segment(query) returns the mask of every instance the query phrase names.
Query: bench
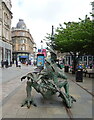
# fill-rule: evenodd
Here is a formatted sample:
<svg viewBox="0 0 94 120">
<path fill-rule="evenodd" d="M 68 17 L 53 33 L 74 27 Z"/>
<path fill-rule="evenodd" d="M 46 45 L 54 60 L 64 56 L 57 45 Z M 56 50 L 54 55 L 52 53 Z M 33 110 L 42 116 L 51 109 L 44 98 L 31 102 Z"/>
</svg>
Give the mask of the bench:
<svg viewBox="0 0 94 120">
<path fill-rule="evenodd" d="M 85 78 L 88 74 L 89 79 L 90 78 L 94 78 L 94 71 L 90 70 L 86 70 L 84 71 L 83 72 Z"/>
</svg>

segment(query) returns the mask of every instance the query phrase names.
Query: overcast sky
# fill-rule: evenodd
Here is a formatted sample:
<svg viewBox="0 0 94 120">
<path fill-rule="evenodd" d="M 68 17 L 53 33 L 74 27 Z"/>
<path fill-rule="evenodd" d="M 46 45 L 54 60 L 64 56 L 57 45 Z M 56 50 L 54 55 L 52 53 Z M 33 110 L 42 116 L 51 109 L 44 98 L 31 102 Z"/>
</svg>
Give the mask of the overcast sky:
<svg viewBox="0 0 94 120">
<path fill-rule="evenodd" d="M 30 33 L 31 33 L 34 40 L 38 47 L 39 49 L 40 47 L 39 45 L 41 40 L 45 39 L 46 33 L 51 33 L 51 28 L 53 24 L 55 29 L 56 28 L 59 26 L 59 23 L 62 24 L 65 22 L 74 21 L 78 21 L 78 17 L 79 18 L 83 19 L 87 13 L 88 16 L 89 14 L 92 10 L 91 2 L 94 0 L 11 0 L 12 2 L 12 10 L 13 16 L 12 23 L 12 27 L 16 27 L 17 22 L 18 24 L 19 19 L 23 19 L 26 24 L 27 28 L 30 29 Z"/>
</svg>

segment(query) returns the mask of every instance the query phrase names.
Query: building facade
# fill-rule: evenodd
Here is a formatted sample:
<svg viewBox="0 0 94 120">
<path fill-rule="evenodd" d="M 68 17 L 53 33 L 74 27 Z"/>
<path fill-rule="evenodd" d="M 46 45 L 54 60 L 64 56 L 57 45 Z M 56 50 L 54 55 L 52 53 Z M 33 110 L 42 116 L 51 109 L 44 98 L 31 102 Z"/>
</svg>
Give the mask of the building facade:
<svg viewBox="0 0 94 120">
<path fill-rule="evenodd" d="M 11 35 L 11 21 L 12 17 L 11 6 L 12 8 L 11 1 L 9 0 L 0 0 L 0 68 L 1 66 L 1 61 L 3 60 L 4 61 L 8 60 L 8 61 L 9 66 L 12 59 L 12 50 Z"/>
<path fill-rule="evenodd" d="M 92 64 L 93 66 L 94 62 L 94 56 L 90 55 L 82 55 L 84 56 L 80 56 L 78 60 L 78 64 L 81 64 L 79 63 L 90 66 Z M 65 62 L 65 64 L 70 65 L 72 65 L 73 61 L 72 56 L 71 56 L 67 54 L 64 58 Z"/>
<path fill-rule="evenodd" d="M 27 29 L 26 24 L 25 24 L 23 19 L 19 19 L 19 21 L 16 26 L 17 27 L 13 27 L 12 30 L 12 40 L 13 48 L 12 46 L 13 50 L 12 48 L 13 52 L 12 51 L 13 58 L 13 62 L 16 61 L 22 61 L 20 62 L 24 63 L 29 60 L 30 60 L 33 54 L 33 50 L 34 44 L 35 44 L 32 36 L 29 31 L 29 29 Z"/>
</svg>

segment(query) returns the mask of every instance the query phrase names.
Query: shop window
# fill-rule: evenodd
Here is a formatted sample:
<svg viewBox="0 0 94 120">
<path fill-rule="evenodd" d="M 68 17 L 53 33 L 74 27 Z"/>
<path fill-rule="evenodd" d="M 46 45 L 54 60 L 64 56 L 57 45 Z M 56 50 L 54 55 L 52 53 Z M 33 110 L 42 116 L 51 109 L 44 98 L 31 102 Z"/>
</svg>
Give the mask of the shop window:
<svg viewBox="0 0 94 120">
<path fill-rule="evenodd" d="M 91 56 L 87 58 L 90 59 L 88 60 L 92 61 L 92 56 Z"/>
<path fill-rule="evenodd" d="M 84 60 L 85 61 L 87 61 L 87 57 L 85 55 Z"/>
<path fill-rule="evenodd" d="M 79 60 L 82 61 L 82 56 L 81 57 L 80 55 Z"/>
<path fill-rule="evenodd" d="M 93 57 L 93 62 L 94 60 L 94 55 Z"/>
</svg>

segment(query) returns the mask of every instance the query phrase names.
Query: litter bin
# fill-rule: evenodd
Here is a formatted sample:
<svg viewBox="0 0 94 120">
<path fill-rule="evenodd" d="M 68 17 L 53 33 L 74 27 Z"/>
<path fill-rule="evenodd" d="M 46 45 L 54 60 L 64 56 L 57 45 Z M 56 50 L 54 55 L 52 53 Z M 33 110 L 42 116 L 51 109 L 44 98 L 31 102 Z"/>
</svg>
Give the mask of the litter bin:
<svg viewBox="0 0 94 120">
<path fill-rule="evenodd" d="M 92 69 L 92 65 L 90 65 L 90 69 Z"/>
<path fill-rule="evenodd" d="M 83 69 L 78 69 L 76 72 L 76 82 L 83 82 Z"/>
<path fill-rule="evenodd" d="M 69 66 L 65 66 L 64 69 L 65 72 L 69 72 Z"/>
</svg>

